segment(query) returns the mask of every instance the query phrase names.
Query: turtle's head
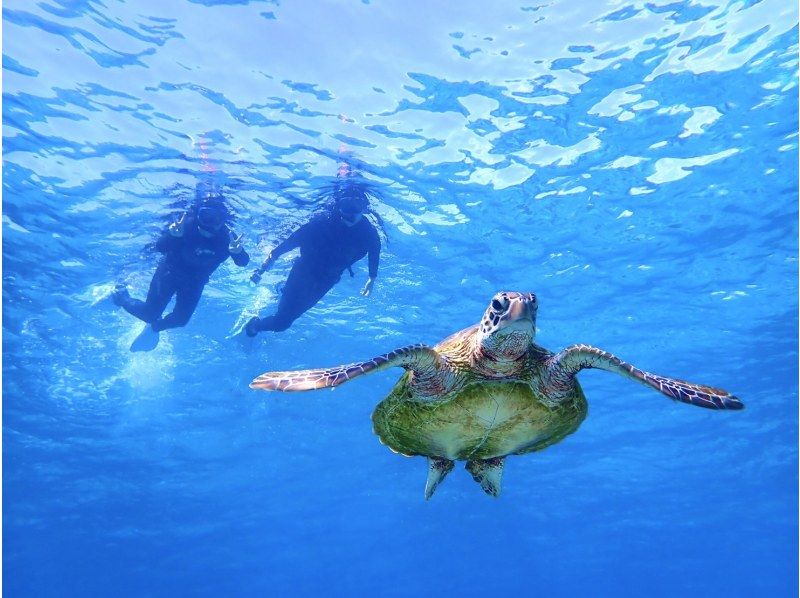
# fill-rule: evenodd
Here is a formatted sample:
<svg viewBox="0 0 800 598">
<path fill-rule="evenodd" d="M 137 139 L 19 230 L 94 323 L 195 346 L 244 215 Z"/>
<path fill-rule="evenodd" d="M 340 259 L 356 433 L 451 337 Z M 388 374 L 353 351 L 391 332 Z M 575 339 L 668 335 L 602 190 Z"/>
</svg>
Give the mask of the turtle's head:
<svg viewBox="0 0 800 598">
<path fill-rule="evenodd" d="M 482 350 L 498 360 L 516 360 L 528 351 L 535 337 L 535 325 L 537 310 L 537 300 L 535 294 L 504 291 L 494 295 L 480 323 L 478 337 Z"/>
</svg>

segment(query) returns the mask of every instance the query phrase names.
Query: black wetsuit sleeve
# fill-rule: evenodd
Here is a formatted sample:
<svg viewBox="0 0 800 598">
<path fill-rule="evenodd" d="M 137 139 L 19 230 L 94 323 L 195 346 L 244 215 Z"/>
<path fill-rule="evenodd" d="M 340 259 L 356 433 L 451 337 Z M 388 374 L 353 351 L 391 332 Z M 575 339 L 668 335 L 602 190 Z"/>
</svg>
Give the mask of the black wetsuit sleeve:
<svg viewBox="0 0 800 598">
<path fill-rule="evenodd" d="M 242 267 L 246 266 L 249 263 L 250 259 L 249 255 L 243 247 L 241 247 L 240 251 L 236 253 L 231 253 L 229 249 L 227 251 L 227 255 L 222 258 L 224 262 L 225 257 L 230 256 L 232 260 L 237 266 Z M 222 237 L 224 240 L 223 242 L 227 244 L 227 242 L 233 239 L 237 239 L 241 240 L 241 237 L 237 237 L 234 231 L 226 226 Z"/>
<path fill-rule="evenodd" d="M 172 249 L 176 247 L 179 238 L 174 236 L 170 234 L 169 230 L 165 230 L 156 242 L 155 247 L 158 252 L 162 253 L 166 253 Z"/>
<path fill-rule="evenodd" d="M 300 246 L 306 239 L 309 235 L 310 227 L 310 223 L 306 223 L 292 233 L 289 237 L 279 244 L 272 250 L 271 254 L 274 259 Z"/>
<path fill-rule="evenodd" d="M 368 251 L 368 267 L 369 277 L 373 279 L 377 278 L 381 246 L 378 234 L 374 227 L 370 227 L 372 228 L 370 243 Z"/>
<path fill-rule="evenodd" d="M 239 252 L 234 254 L 230 254 L 232 260 L 237 266 L 242 267 L 247 266 L 250 260 L 249 254 L 243 249 Z"/>
</svg>

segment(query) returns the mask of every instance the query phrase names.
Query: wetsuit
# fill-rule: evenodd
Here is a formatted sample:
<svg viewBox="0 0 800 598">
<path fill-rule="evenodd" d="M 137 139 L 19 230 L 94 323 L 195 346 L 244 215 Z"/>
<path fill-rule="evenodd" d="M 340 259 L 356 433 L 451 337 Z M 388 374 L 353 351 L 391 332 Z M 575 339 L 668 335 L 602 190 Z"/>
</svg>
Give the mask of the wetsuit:
<svg viewBox="0 0 800 598">
<path fill-rule="evenodd" d="M 253 323 L 255 330 L 284 331 L 301 315 L 313 306 L 340 280 L 341 274 L 353 264 L 368 255 L 369 278 L 377 278 L 380 250 L 380 238 L 374 226 L 363 216 L 354 226 L 347 226 L 334 212 L 315 216 L 272 250 L 273 259 L 299 246 L 301 255 L 294 263 L 283 289 L 276 313 Z"/>
<path fill-rule="evenodd" d="M 145 301 L 131 298 L 126 293 L 117 299 L 117 303 L 131 314 L 143 321 L 152 324 L 152 328 L 157 331 L 186 325 L 196 308 L 205 285 L 216 268 L 230 256 L 237 266 L 246 266 L 250 259 L 244 248 L 233 255 L 229 250 L 229 231 L 224 225 L 209 238 L 201 234 L 193 217 L 187 216 L 183 226 L 183 234 L 177 237 L 166 230 L 156 243 L 156 249 L 164 255 L 155 272 Z M 165 317 L 160 317 L 174 294 L 176 299 L 173 311 Z"/>
</svg>

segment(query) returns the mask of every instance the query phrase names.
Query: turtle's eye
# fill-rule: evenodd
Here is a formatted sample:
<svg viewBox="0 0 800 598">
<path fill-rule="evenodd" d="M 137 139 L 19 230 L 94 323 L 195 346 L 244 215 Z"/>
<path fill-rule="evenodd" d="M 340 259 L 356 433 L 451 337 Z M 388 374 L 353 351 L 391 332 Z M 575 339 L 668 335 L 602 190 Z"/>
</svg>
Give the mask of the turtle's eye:
<svg viewBox="0 0 800 598">
<path fill-rule="evenodd" d="M 492 299 L 491 305 L 492 309 L 496 312 L 504 312 L 508 305 L 508 300 L 504 297 L 500 299 L 496 298 Z"/>
</svg>

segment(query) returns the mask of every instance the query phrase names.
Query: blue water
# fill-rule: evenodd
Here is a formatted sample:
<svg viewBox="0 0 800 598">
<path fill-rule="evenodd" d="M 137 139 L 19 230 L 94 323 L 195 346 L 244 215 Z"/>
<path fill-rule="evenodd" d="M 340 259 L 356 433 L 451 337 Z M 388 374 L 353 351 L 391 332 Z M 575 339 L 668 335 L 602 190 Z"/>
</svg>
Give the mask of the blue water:
<svg viewBox="0 0 800 598">
<path fill-rule="evenodd" d="M 3 583 L 8 596 L 299 596 L 307 595 L 790 596 L 797 594 L 798 268 L 798 17 L 796 3 L 775 0 L 476 2 L 191 0 L 187 2 L 5 1 L 3 11 Z M 247 383 L 265 370 L 325 366 L 359 360 L 414 342 L 433 343 L 479 319 L 494 291 L 534 291 L 540 300 L 537 342 L 553 351 L 577 342 L 595 344 L 647 370 L 729 389 L 747 403 L 744 412 L 714 412 L 668 401 L 651 390 L 599 370 L 580 374 L 591 412 L 577 433 L 543 452 L 508 459 L 501 498 L 488 498 L 459 465 L 428 503 L 423 500 L 426 462 L 394 455 L 371 432 L 370 411 L 395 383 L 399 369 L 362 378 L 334 391 L 285 396 L 251 391 Z M 373 204 L 388 233 L 374 294 L 363 298 L 364 262 L 288 331 L 243 343 L 229 335 L 253 313 L 268 314 L 292 261 L 285 258 L 254 288 L 246 270 L 226 264 L 215 273 L 189 326 L 167 333 L 153 353 L 128 352 L 141 324 L 104 299 L 115 280 L 125 280 L 136 297 L 145 294 L 157 257 L 148 246 L 187 200 L 202 176 L 221 180 L 255 261 L 313 210 L 314 190 L 330 182 L 343 153 L 355 155 L 383 198 Z"/>
</svg>

